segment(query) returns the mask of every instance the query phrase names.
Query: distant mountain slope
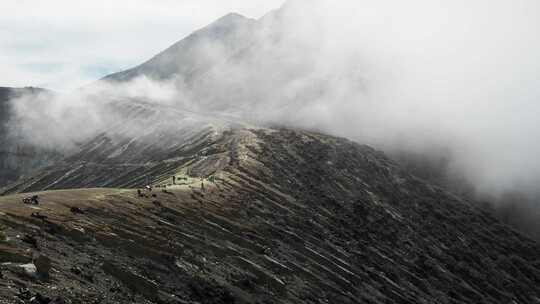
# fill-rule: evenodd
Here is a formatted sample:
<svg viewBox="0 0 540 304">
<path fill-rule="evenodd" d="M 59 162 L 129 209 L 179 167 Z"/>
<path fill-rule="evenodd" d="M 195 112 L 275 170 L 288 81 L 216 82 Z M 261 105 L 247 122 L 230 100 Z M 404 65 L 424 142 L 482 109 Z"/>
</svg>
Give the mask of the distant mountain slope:
<svg viewBox="0 0 540 304">
<path fill-rule="evenodd" d="M 8 100 L 9 100 L 11 95 L 12 95 L 12 91 L 10 88 L 0 87 L 0 136 L 5 136 L 7 129 L 6 131 L 7 126 L 7 122 L 9 118 L 9 112 L 10 112 Z"/>
<path fill-rule="evenodd" d="M 540 298 L 540 245 L 518 234 L 468 203 L 408 174 L 378 151 L 346 140 L 308 132 L 285 130 L 235 128 L 175 152 L 179 163 L 166 160 L 153 181 L 154 191 L 138 196 L 136 190 L 92 189 L 40 193 L 40 205 L 31 207 L 21 204 L 21 195 L 0 197 L 2 234 L 10 240 L 0 244 L 0 260 L 12 264 L 3 264 L 0 297 L 7 301 L 26 296 L 15 287 L 25 284 L 30 295 L 40 294 L 70 302 L 131 303 L 493 303 L 537 303 Z M 21 266 L 30 262 L 32 253 L 43 257 L 34 263 L 50 277 L 30 279 Z M 100 155 L 112 155 L 101 148 L 94 163 L 108 164 Z M 38 211 L 48 219 L 33 218 L 30 213 Z M 91 183 L 71 178 L 71 185 Z M 88 166 L 88 177 L 100 172 Z M 178 185 L 172 185 L 172 175 L 178 176 Z M 145 153 L 130 156 L 122 156 L 134 160 Z M 43 260 L 51 262 L 52 269 L 48 270 Z M 165 148 L 160 157 L 169 157 Z M 124 176 L 126 182 L 134 177 Z"/>
<path fill-rule="evenodd" d="M 87 141 L 79 144 L 77 150 L 63 159 L 4 189 L 3 193 L 23 192 L 59 189 L 94 187 L 139 187 L 152 180 L 168 174 L 183 165 L 195 163 L 204 156 L 206 152 L 214 149 L 213 145 L 227 132 L 247 125 L 224 116 L 211 116 L 132 99 L 115 102 L 111 111 L 116 111 L 121 119 Z"/>
<path fill-rule="evenodd" d="M 38 88 L 12 88 L 0 87 L 0 188 L 11 182 L 16 181 L 19 177 L 47 164 L 59 159 L 57 154 L 35 147 L 30 144 L 24 142 L 13 130 L 9 124 L 13 122 L 10 99 L 16 98 L 24 94 L 38 94 L 46 91 Z"/>
<path fill-rule="evenodd" d="M 233 47 L 224 52 L 219 39 L 215 40 L 215 52 L 201 51 L 194 39 L 185 39 L 157 56 L 161 58 L 179 58 L 180 66 L 168 60 L 154 59 L 145 63 L 143 68 L 135 68 L 136 76 L 144 76 L 154 79 L 169 79 L 178 76 L 186 82 L 180 81 L 178 88 L 194 106 L 204 110 L 242 113 L 246 116 L 291 126 L 305 126 L 309 128 L 320 128 L 325 119 L 311 119 L 320 110 L 324 118 L 326 104 L 336 104 L 348 101 L 339 99 L 342 90 L 354 90 L 353 99 L 366 97 L 366 101 L 376 104 L 376 100 L 370 100 L 369 75 L 362 67 L 346 63 L 342 70 L 335 64 L 340 58 L 326 58 L 328 62 L 317 61 L 321 43 L 318 33 L 307 34 L 295 32 L 304 30 L 301 25 L 310 29 L 316 29 L 318 20 L 303 9 L 309 8 L 309 2 L 288 1 L 286 5 L 256 21 L 234 23 L 235 33 L 243 33 L 237 36 Z M 466 195 L 471 199 L 480 200 L 480 204 L 503 220 L 540 241 L 540 214 L 536 207 L 540 204 L 540 194 L 531 189 L 524 193 L 507 193 L 497 198 L 479 196 L 474 185 L 455 170 L 450 170 L 447 156 L 444 151 L 431 151 L 418 155 L 413 151 L 396 151 L 397 147 L 393 146 L 389 155 L 418 176 L 452 191 L 457 194 Z M 302 9 L 301 14 L 287 15 L 296 5 Z M 201 37 L 213 37 L 207 29 Z M 184 70 L 181 66 L 189 66 L 189 73 Z M 166 71 L 159 75 L 155 70 Z M 307 42 L 301 37 L 311 37 Z M 198 48 L 197 52 L 185 51 Z M 341 126 L 341 131 L 346 133 L 345 127 Z"/>
<path fill-rule="evenodd" d="M 134 68 L 104 77 L 103 80 L 110 81 L 127 81 L 132 80 L 140 76 L 144 76 L 156 80 L 164 80 L 179 76 L 181 80 L 189 82 L 194 77 L 221 61 L 226 59 L 238 50 L 248 45 L 251 41 L 254 28 L 256 23 L 254 19 L 249 19 L 237 14 L 230 14 L 223 17 L 206 27 L 195 32 L 144 63 Z"/>
<path fill-rule="evenodd" d="M 320 96 L 322 89 L 327 82 L 326 78 L 311 79 L 315 64 L 314 54 L 310 54 L 313 45 L 317 44 L 317 39 L 307 42 L 312 46 L 308 48 L 304 39 L 299 39 L 295 21 L 289 14 L 290 5 L 285 5 L 281 8 L 271 12 L 257 20 L 249 19 L 236 14 L 229 14 L 178 42 L 141 65 L 127 70 L 104 77 L 101 81 L 128 82 L 140 76 L 159 81 L 174 81 L 179 91 L 186 95 L 194 106 L 209 111 L 232 111 L 240 109 L 253 111 L 259 105 L 269 105 L 277 101 L 282 105 L 297 103 Z M 293 98 L 287 94 L 293 85 L 296 91 Z"/>
</svg>

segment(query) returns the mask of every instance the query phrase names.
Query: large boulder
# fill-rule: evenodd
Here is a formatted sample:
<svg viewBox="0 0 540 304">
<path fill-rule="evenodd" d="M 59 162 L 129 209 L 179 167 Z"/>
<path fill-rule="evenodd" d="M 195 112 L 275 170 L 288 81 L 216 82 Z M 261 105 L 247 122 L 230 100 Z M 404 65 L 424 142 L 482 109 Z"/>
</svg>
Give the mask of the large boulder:
<svg viewBox="0 0 540 304">
<path fill-rule="evenodd" d="M 33 263 L 35 266 L 37 275 L 42 278 L 48 278 L 49 276 L 50 271 L 52 267 L 52 262 L 47 256 L 39 254 L 41 255 L 38 255 L 34 258 Z"/>
</svg>

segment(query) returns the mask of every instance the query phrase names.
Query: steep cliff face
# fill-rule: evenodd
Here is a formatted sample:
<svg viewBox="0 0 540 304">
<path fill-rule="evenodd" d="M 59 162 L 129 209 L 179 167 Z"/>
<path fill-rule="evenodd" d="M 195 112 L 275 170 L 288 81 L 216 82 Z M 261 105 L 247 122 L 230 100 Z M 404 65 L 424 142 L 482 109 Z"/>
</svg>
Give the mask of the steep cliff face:
<svg viewBox="0 0 540 304">
<path fill-rule="evenodd" d="M 44 91 L 42 89 L 32 88 L 24 88 L 20 89 L 0 87 L 0 188 L 10 183 L 15 181 L 20 177 L 31 172 L 36 169 L 50 164 L 59 159 L 60 155 L 50 151 L 46 151 L 24 142 L 22 138 L 18 137 L 10 125 L 12 117 L 11 105 L 10 100 L 24 94 L 37 94 Z"/>
<path fill-rule="evenodd" d="M 178 162 L 172 161 L 168 152 L 151 161 L 162 165 L 150 165 L 158 172 L 151 181 L 154 189 L 138 195 L 136 189 L 95 189 L 40 192 L 40 205 L 28 207 L 20 202 L 22 195 L 0 197 L 2 233 L 7 240 L 0 244 L 2 266 L 1 298 L 8 300 L 38 294 L 74 303 L 320 303 L 533 303 L 540 299 L 540 246 L 503 225 L 467 202 L 413 177 L 376 150 L 346 140 L 308 132 L 239 127 L 219 132 L 214 137 L 194 136 L 202 140 L 174 151 Z M 137 173 L 114 177 L 118 184 L 129 182 Z M 50 270 L 37 258 L 32 262 L 31 254 L 50 261 Z M 95 158 L 92 164 L 106 166 L 108 158 Z M 87 165 L 89 177 L 100 171 Z M 46 274 L 32 273 L 32 264 Z M 47 183 L 55 183 L 54 175 L 49 175 Z M 70 186 L 77 187 L 77 179 L 71 179 Z M 177 176 L 176 185 L 172 184 L 172 176 Z M 17 290 L 24 285 L 28 293 Z"/>
</svg>

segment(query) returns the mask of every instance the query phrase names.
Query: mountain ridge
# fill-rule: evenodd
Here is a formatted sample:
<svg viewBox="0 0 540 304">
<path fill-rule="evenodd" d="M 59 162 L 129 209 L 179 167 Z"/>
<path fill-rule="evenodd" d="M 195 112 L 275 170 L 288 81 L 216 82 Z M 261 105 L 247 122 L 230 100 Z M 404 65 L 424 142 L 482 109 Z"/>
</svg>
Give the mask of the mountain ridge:
<svg viewBox="0 0 540 304">
<path fill-rule="evenodd" d="M 174 77 L 188 89 L 202 85 L 193 95 L 202 106 L 213 103 L 215 107 L 202 110 L 183 109 L 143 98 L 100 97 L 112 119 L 74 149 L 16 180 L 0 191 L 0 299 L 9 303 L 207 303 L 217 304 L 246 303 L 254 304 L 279 303 L 540 303 L 540 245 L 493 218 L 470 201 L 415 176 L 380 151 L 343 138 L 305 130 L 256 125 L 215 110 L 220 107 L 212 98 L 235 102 L 264 102 L 279 95 L 251 101 L 249 92 L 239 92 L 224 66 L 237 63 L 258 68 L 279 63 L 288 52 L 274 48 L 281 39 L 291 39 L 277 29 L 269 35 L 274 39 L 263 47 L 272 58 L 260 63 L 257 31 L 280 18 L 280 9 L 256 21 L 232 13 L 184 39 L 135 68 L 105 77 L 102 81 L 123 82 L 143 75 L 158 81 Z M 284 82 L 309 73 L 309 68 L 301 65 L 281 69 L 286 75 Z M 261 69 L 240 78 L 251 84 L 267 71 Z M 311 83 L 303 87 L 308 99 L 318 95 L 317 86 Z M 266 92 L 278 84 L 269 80 L 256 92 Z M 204 92 L 213 84 L 222 79 L 222 90 Z"/>
<path fill-rule="evenodd" d="M 138 194 L 136 189 L 93 189 L 35 192 L 40 198 L 40 204 L 30 209 L 19 202 L 24 195 L 0 196 L 0 205 L 6 215 L 0 218 L 4 235 L 10 240 L 0 250 L 0 258 L 12 266 L 1 268 L 6 283 L 0 285 L 0 296 L 6 299 L 18 296 L 15 288 L 8 288 L 22 279 L 29 291 L 68 302 L 80 299 L 105 303 L 188 303 L 195 301 L 206 303 L 319 303 L 323 301 L 345 303 L 509 303 L 533 303 L 540 298 L 540 262 L 540 245 L 505 226 L 470 203 L 412 176 L 377 150 L 343 139 L 310 132 L 281 129 L 239 129 L 229 131 L 205 144 L 185 149 L 185 161 L 179 166 L 175 165 L 150 181 L 154 190 Z M 50 271 L 48 280 L 27 281 L 23 279 L 27 274 L 15 271 L 30 261 L 25 250 L 47 256 L 56 271 Z M 37 250 L 15 235 L 27 235 L 36 242 Z M 37 211 L 47 219 L 38 220 L 30 213 Z M 145 185 L 144 178 L 132 186 Z M 176 186 L 171 180 L 176 175 Z"/>
</svg>

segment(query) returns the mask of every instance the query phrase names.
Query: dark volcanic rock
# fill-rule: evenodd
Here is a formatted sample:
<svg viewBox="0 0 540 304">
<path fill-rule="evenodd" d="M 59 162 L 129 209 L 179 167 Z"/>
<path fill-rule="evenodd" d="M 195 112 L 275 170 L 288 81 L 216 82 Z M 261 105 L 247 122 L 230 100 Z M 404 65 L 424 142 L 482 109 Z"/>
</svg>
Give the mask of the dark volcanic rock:
<svg viewBox="0 0 540 304">
<path fill-rule="evenodd" d="M 408 173 L 380 152 L 347 140 L 310 132 L 260 128 L 237 122 L 234 118 L 213 114 L 189 112 L 140 100 L 121 100 L 111 104 L 124 118 L 79 145 L 75 152 L 7 186 L 0 198 L 0 224 L 3 233 L 0 248 L 0 302 L 28 302 L 33 294 L 34 303 L 230 303 L 534 303 L 540 302 L 540 245 L 507 227 L 469 202 Z M 190 36 L 140 66 L 105 78 L 110 82 L 128 81 L 142 75 L 161 81 L 177 74 L 193 92 L 199 106 L 210 112 L 232 105 L 245 105 L 276 97 L 277 78 L 288 84 L 310 70 L 298 65 L 290 66 L 267 78 L 268 68 L 291 55 L 271 47 L 261 57 L 251 35 L 281 18 L 278 10 L 257 22 L 232 14 Z M 26 149 L 4 145 L 0 182 L 12 181 L 36 166 L 12 167 L 36 159 L 36 153 L 18 153 Z M 246 65 L 245 81 L 229 81 L 227 64 Z M 259 97 L 241 89 L 255 77 L 265 84 Z M 23 192 L 39 192 L 40 204 L 36 206 L 22 204 Z M 319 85 L 308 85 L 304 99 L 320 96 Z M 274 42 L 288 38 L 279 32 L 271 35 Z M 32 271 L 49 275 L 44 281 Z M 30 264 L 32 255 L 45 257 Z M 424 175 L 441 178 L 428 169 Z M 211 56 L 217 48 L 224 56 Z M 260 64 L 263 57 L 272 59 Z"/>
<path fill-rule="evenodd" d="M 112 262 L 108 261 L 103 264 L 102 267 L 105 273 L 112 276 L 118 280 L 123 284 L 136 293 L 140 293 L 147 298 L 153 300 L 158 300 L 158 288 L 157 284 L 145 278 L 126 269 L 123 269 L 114 265 Z"/>
<path fill-rule="evenodd" d="M 47 282 L 27 282 L 30 290 L 50 297 L 61 296 L 68 302 L 133 303 L 503 303 L 535 303 L 540 297 L 540 245 L 505 226 L 470 203 L 410 175 L 378 151 L 347 140 L 308 132 L 262 129 L 236 129 L 206 138 L 205 144 L 188 146 L 174 151 L 190 161 L 176 163 L 174 168 L 152 181 L 155 190 L 166 186 L 167 192 L 144 190 L 140 197 L 135 189 L 94 189 L 42 192 L 39 206 L 48 217 L 47 221 L 33 220 L 28 206 L 19 203 L 21 195 L 0 197 L 0 205 L 5 215 L 0 218 L 8 238 L 39 229 L 40 252 L 50 258 L 54 267 Z M 2 272 L 6 283 L 0 284 L 0 296 L 6 299 L 14 297 L 11 286 L 21 279 L 7 269 Z M 22 252 L 37 250 L 25 242 L 7 242 L 2 252 Z M 182 175 L 182 185 L 169 185 L 173 174 Z M 185 172 L 213 172 L 211 176 L 187 176 Z M 108 162 L 106 158 L 94 160 L 94 166 Z M 226 165 L 214 167 L 217 159 L 222 160 Z M 83 214 L 71 212 L 74 207 L 84 210 Z M 88 167 L 88 175 L 99 174 Z M 171 154 L 163 153 L 164 163 Z"/>
<path fill-rule="evenodd" d="M 52 267 L 51 261 L 47 256 L 40 254 L 34 258 L 33 263 L 36 267 L 37 273 L 40 276 L 44 278 L 48 278 L 49 277 L 49 273 Z"/>
</svg>

